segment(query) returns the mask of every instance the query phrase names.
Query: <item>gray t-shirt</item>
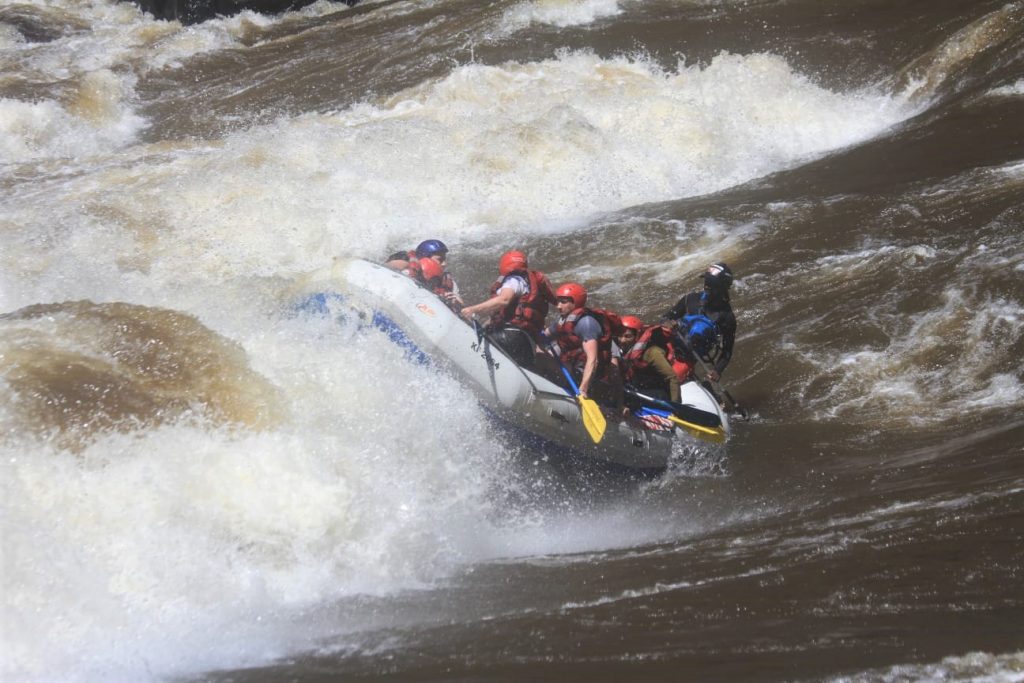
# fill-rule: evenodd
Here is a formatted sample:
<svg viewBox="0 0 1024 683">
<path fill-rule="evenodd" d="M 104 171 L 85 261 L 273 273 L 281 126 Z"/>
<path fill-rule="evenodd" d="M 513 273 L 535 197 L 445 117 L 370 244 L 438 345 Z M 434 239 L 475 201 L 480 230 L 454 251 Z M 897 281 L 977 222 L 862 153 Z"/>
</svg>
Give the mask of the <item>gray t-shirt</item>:
<svg viewBox="0 0 1024 683">
<path fill-rule="evenodd" d="M 600 339 L 602 331 L 601 324 L 592 316 L 588 315 L 578 320 L 574 328 L 574 332 L 583 342 Z"/>
<path fill-rule="evenodd" d="M 577 321 L 574 327 L 574 334 L 578 336 L 582 342 L 600 339 L 602 331 L 601 325 L 595 317 L 591 315 L 586 315 Z M 559 318 L 552 322 L 549 330 L 552 339 L 555 339 L 558 325 L 561 319 Z M 557 352 L 561 353 L 560 347 L 556 344 Z"/>
</svg>

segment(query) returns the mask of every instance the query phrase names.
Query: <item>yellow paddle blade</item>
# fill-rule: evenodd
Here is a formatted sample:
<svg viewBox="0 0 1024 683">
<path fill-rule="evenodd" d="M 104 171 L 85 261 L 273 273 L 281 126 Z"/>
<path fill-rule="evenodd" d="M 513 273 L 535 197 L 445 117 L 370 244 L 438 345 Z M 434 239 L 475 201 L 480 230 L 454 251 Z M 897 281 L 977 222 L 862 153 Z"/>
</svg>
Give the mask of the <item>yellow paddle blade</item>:
<svg viewBox="0 0 1024 683">
<path fill-rule="evenodd" d="M 599 443 L 603 437 L 606 429 L 606 420 L 599 407 L 594 400 L 583 398 L 577 394 L 577 399 L 580 405 L 585 428 L 592 439 L 595 443 Z"/>
<path fill-rule="evenodd" d="M 724 443 L 728 436 L 722 427 L 712 428 L 685 421 L 674 415 L 670 415 L 669 420 L 685 429 L 693 436 L 699 439 L 718 444 Z"/>
</svg>

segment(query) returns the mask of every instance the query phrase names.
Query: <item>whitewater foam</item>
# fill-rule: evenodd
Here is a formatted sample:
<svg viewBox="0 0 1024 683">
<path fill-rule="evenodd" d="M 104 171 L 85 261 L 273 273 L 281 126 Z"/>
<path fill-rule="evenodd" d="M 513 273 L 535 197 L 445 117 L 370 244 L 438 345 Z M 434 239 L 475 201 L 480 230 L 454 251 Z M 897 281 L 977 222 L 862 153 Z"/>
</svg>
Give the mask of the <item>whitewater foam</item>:
<svg viewBox="0 0 1024 683">
<path fill-rule="evenodd" d="M 57 246 L 72 271 L 119 273 L 125 254 L 109 249 L 113 230 L 129 249 L 150 252 L 149 277 L 160 284 L 192 277 L 205 282 L 240 276 L 288 275 L 326 265 L 337 254 L 376 258 L 388 248 L 443 233 L 453 245 L 513 229 L 518 234 L 564 231 L 606 212 L 638 204 L 718 191 L 880 133 L 909 112 L 895 100 L 882 95 L 833 93 L 814 85 L 774 55 L 720 55 L 705 67 L 680 65 L 678 74 L 666 73 L 647 61 L 570 53 L 538 63 L 459 67 L 442 80 L 423 84 L 374 104 L 363 104 L 332 115 L 306 115 L 230 135 L 223 143 L 202 150 L 186 146 L 168 161 L 166 148 L 158 156 L 138 155 L 115 170 L 79 168 L 63 189 L 81 197 L 74 207 L 60 201 L 45 207 L 55 221 L 75 228 L 76 242 Z M 6 198 L 10 211 L 29 224 L 38 213 L 36 192 Z M 110 194 L 112 184 L 131 184 L 132 193 Z M 80 205 L 95 207 L 98 211 L 82 216 Z M 120 227 L 104 217 L 116 214 Z"/>
<path fill-rule="evenodd" d="M 129 102 L 132 94 L 131 78 L 119 77 L 105 69 L 90 72 L 83 77 L 72 99 L 66 103 L 49 100 L 26 102 L 8 98 L 0 99 L 0 165 L 59 157 L 73 157 L 104 154 L 113 152 L 134 140 L 139 131 L 145 127 L 144 119 L 135 114 Z"/>
<path fill-rule="evenodd" d="M 1017 82 L 989 90 L 987 94 L 994 97 L 1014 97 L 1024 95 L 1024 79 L 1018 79 Z"/>
<path fill-rule="evenodd" d="M 0 23 L 0 64 L 30 88 L 31 99 L 0 98 L 0 164 L 115 153 L 134 141 L 147 124 L 140 114 L 135 89 L 137 78 L 158 70 L 179 68 L 198 55 L 228 49 L 247 49 L 260 41 L 252 36 L 270 27 L 339 11 L 337 3 L 318 2 L 298 13 L 272 18 L 247 10 L 230 17 L 220 17 L 192 26 L 183 27 L 179 22 L 156 20 L 131 3 L 103 0 L 84 3 L 71 0 L 51 0 L 37 9 L 41 21 L 75 28 L 62 30 L 53 41 L 29 42 L 12 26 Z M 75 92 L 69 97 L 65 91 L 70 83 Z"/>
<path fill-rule="evenodd" d="M 544 24 L 562 28 L 590 24 L 599 19 L 618 15 L 622 13 L 618 0 L 530 0 L 521 3 L 506 11 L 501 20 L 501 30 L 510 33 L 526 28 L 532 24 Z"/>
<path fill-rule="evenodd" d="M 1020 671 L 1024 668 L 1024 653 L 1020 652 L 998 655 L 982 652 L 973 652 L 944 658 L 939 662 L 919 664 L 903 664 L 884 669 L 876 669 L 850 675 L 841 676 L 829 679 L 830 683 L 897 683 L 908 680 L 923 681 L 969 681 L 973 683 L 1018 683 L 1024 679 Z"/>
<path fill-rule="evenodd" d="M 25 437 L 2 443 L 5 588 L 2 600 L 5 677 L 71 680 L 144 680 L 231 663 L 259 661 L 291 647 L 310 647 L 328 626 L 301 618 L 310 608 L 357 594 L 381 594 L 429 584 L 464 564 L 501 553 L 491 542 L 491 492 L 504 469 L 502 451 L 455 380 L 407 364 L 383 337 L 354 338 L 335 322 L 283 317 L 272 334 L 289 339 L 286 348 L 259 335 L 251 340 L 259 369 L 289 397 L 289 419 L 279 427 L 257 431 L 190 420 L 157 428 L 101 435 L 77 454 Z M 380 363 L 369 366 L 361 360 L 370 354 Z"/>
<path fill-rule="evenodd" d="M 821 406 L 823 419 L 904 420 L 912 424 L 925 425 L 962 417 L 970 411 L 1014 406 L 1024 397 L 1024 386 L 1006 360 L 1014 357 L 1011 350 L 1024 334 L 1024 312 L 1016 301 L 973 291 L 972 287 L 952 283 L 936 293 L 934 305 L 916 314 L 906 315 L 893 308 L 893 301 L 881 301 L 863 314 L 859 324 L 870 326 L 884 338 L 852 350 L 800 347 L 802 357 L 818 366 L 814 378 L 829 377 L 828 388 L 822 396 L 805 396 L 808 403 Z M 958 257 L 927 246 L 920 245 L 905 247 L 885 246 L 821 258 L 804 276 L 822 281 L 834 279 L 851 280 L 875 277 L 879 271 L 922 268 L 939 259 L 947 260 Z M 970 267 L 972 273 L 1005 266 L 1000 255 L 981 247 L 966 260 L 978 260 L 986 265 Z"/>
</svg>

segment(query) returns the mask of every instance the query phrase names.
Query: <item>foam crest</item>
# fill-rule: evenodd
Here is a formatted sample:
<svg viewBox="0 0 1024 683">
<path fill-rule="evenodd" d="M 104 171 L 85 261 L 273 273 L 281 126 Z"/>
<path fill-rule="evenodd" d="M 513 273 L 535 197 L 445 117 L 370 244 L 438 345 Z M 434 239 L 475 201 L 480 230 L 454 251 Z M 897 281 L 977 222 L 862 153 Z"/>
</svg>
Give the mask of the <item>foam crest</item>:
<svg viewBox="0 0 1024 683">
<path fill-rule="evenodd" d="M 565 27 L 590 24 L 599 19 L 614 16 L 622 13 L 618 0 L 531 0 L 517 5 L 507 11 L 501 21 L 505 31 L 513 32 L 527 27 L 534 23 Z"/>
<path fill-rule="evenodd" d="M 947 657 L 938 662 L 915 664 L 902 664 L 883 669 L 875 669 L 828 679 L 830 683 L 898 683 L 909 680 L 948 681 L 970 681 L 976 683 L 1009 683 L 1020 680 L 1020 672 L 1024 666 L 1024 652 L 997 654 L 976 651 L 961 655 Z"/>
<path fill-rule="evenodd" d="M 1005 97 L 1010 98 L 1015 97 L 1024 96 L 1024 77 L 1011 84 L 1009 84 L 992 89 L 986 93 L 988 96 L 997 97 Z"/>
<path fill-rule="evenodd" d="M 16 163 L 56 157 L 74 157 L 109 153 L 132 141 L 144 125 L 144 120 L 134 113 L 128 101 L 131 95 L 131 85 L 108 70 L 99 70 L 85 75 L 67 104 L 52 100 L 27 102 L 6 98 L 0 100 L 0 163 Z"/>
<path fill-rule="evenodd" d="M 474 239 L 500 230 L 559 232 L 598 213 L 643 203 L 717 191 L 878 133 L 906 113 L 888 97 L 830 93 L 810 83 L 777 57 L 721 55 L 705 68 L 681 66 L 678 74 L 665 74 L 646 61 L 624 59 L 604 60 L 590 54 L 569 54 L 540 63 L 460 67 L 445 79 L 408 90 L 375 105 L 362 105 L 328 118 L 311 116 L 233 138 L 222 169 L 213 169 L 216 178 L 196 176 L 196 188 L 184 188 L 196 201 L 184 203 L 208 208 L 207 188 L 225 182 L 232 186 L 261 187 L 261 196 L 231 204 L 235 214 L 256 224 L 271 222 L 303 239 L 310 236 L 335 253 L 378 254 L 384 244 L 423 235 L 421 224 L 453 238 Z M 296 206 L 295 187 L 302 187 L 302 206 Z M 180 216 L 178 224 L 194 223 L 192 216 Z M 219 231 L 217 216 L 207 227 Z"/>
<path fill-rule="evenodd" d="M 110 0 L 93 0 L 86 2 L 71 0 L 48 0 L 44 5 L 35 7 L 42 23 L 57 26 L 61 35 L 52 41 L 43 43 L 26 43 L 17 31 L 0 33 L 0 46 L 20 48 L 2 57 L 22 74 L 33 80 L 47 82 L 98 69 L 129 70 L 138 75 L 153 70 L 178 67 L 191 57 L 228 48 L 242 49 L 259 42 L 260 32 L 266 28 L 351 9 L 347 5 L 321 0 L 306 7 L 300 12 L 283 13 L 278 16 L 267 16 L 251 10 L 245 10 L 231 16 L 214 18 L 195 25 L 183 26 L 177 21 L 156 20 L 133 4 Z"/>
<path fill-rule="evenodd" d="M 13 50 L 2 57 L 25 81 L 44 84 L 82 76 L 92 71 L 103 70 L 121 71 L 144 61 L 145 49 L 150 43 L 181 28 L 176 22 L 157 22 L 130 3 L 121 3 L 114 0 L 98 0 L 86 3 L 58 0 L 38 7 L 38 20 L 41 25 L 53 27 L 54 39 L 46 42 L 21 41 Z"/>
<path fill-rule="evenodd" d="M 1024 3 L 1011 2 L 969 24 L 948 38 L 935 50 L 918 58 L 904 68 L 899 76 L 905 96 L 909 98 L 932 98 L 942 87 L 961 87 L 965 85 L 959 77 L 984 54 L 1014 40 L 1020 33 L 1020 27 L 1024 18 Z"/>
<path fill-rule="evenodd" d="M 440 81 L 423 84 L 375 104 L 363 104 L 331 116 L 308 115 L 232 135 L 221 146 L 142 161 L 136 168 L 99 171 L 75 184 L 84 202 L 137 227 L 163 225 L 167 241 L 157 238 L 161 261 L 153 264 L 152 275 L 173 278 L 201 273 L 203 278 L 296 273 L 324 265 L 335 255 L 378 257 L 387 248 L 442 233 L 455 244 L 514 229 L 518 234 L 566 231 L 600 213 L 644 203 L 717 191 L 875 135 L 908 113 L 895 101 L 882 95 L 829 93 L 791 70 L 783 59 L 769 55 L 721 55 L 704 68 L 680 66 L 679 73 L 665 73 L 649 62 L 622 58 L 605 60 L 589 54 L 568 54 L 539 63 L 460 67 Z M 95 242 L 99 252 L 74 254 L 87 259 L 86 270 L 115 258 L 108 238 Z M 62 203 L 52 209 L 71 226 L 102 217 L 83 217 Z M 128 196 L 111 196 L 107 186 L 129 182 L 135 190 Z"/>
<path fill-rule="evenodd" d="M 15 27 L 5 23 L 0 23 L 0 50 L 8 50 L 24 42 L 24 38 L 21 34 Z"/>
<path fill-rule="evenodd" d="M 194 25 L 182 27 L 175 22 L 171 23 L 175 30 L 164 30 L 154 36 L 156 40 L 148 39 L 153 29 L 142 29 L 148 40 L 145 61 L 138 64 L 139 71 L 146 71 L 180 67 L 189 59 L 195 56 L 226 49 L 244 49 L 245 42 L 250 39 L 253 34 L 274 24 L 274 20 L 250 10 L 246 10 L 230 17 L 220 17 Z"/>
<path fill-rule="evenodd" d="M 131 143 L 146 123 L 135 111 L 135 78 L 154 70 L 181 67 L 190 57 L 229 48 L 242 48 L 253 41 L 253 35 L 276 22 L 297 20 L 289 13 L 282 19 L 272 19 L 251 11 L 185 28 L 175 21 L 157 21 L 130 3 L 102 0 L 86 3 L 68 0 L 55 0 L 35 9 L 40 25 L 53 26 L 54 39 L 47 42 L 27 42 L 14 27 L 0 26 L 0 65 L 38 93 L 30 100 L 0 99 L 0 164 L 108 153 Z M 325 7 L 310 8 L 309 13 L 326 13 Z M 72 91 L 68 96 L 64 86 L 56 87 L 52 84 L 69 84 Z M 51 96 L 38 95 L 56 90 Z"/>
<path fill-rule="evenodd" d="M 882 330 L 887 340 L 856 351 L 802 348 L 802 357 L 818 366 L 811 385 L 828 386 L 819 396 L 813 388 L 805 399 L 827 416 L 840 419 L 895 420 L 925 426 L 973 412 L 1012 407 L 1024 399 L 1024 386 L 1020 379 L 1024 369 L 1014 351 L 1024 337 L 1024 311 L 1018 302 L 994 296 L 980 296 L 956 283 L 942 290 L 934 307 L 912 316 L 894 313 L 885 305 L 868 313 L 866 322 Z M 870 277 L 882 264 L 920 265 L 939 258 L 932 247 L 887 248 L 821 259 L 818 264 L 833 276 L 848 279 Z"/>
</svg>

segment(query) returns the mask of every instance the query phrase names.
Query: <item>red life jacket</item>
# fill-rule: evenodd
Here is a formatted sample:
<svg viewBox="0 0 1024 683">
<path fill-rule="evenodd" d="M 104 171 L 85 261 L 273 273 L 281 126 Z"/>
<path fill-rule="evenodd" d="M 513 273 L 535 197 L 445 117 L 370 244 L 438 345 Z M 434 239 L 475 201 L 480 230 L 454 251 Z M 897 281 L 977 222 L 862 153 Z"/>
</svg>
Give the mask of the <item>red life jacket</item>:
<svg viewBox="0 0 1024 683">
<path fill-rule="evenodd" d="M 606 367 L 611 361 L 611 344 L 613 336 L 614 322 L 619 317 L 612 312 L 601 309 L 578 308 L 572 311 L 565 319 L 558 322 L 555 333 L 555 339 L 561 351 L 560 360 L 565 366 L 573 366 L 579 363 L 585 363 L 586 356 L 582 346 L 582 340 L 575 332 L 575 326 L 583 317 L 590 316 L 597 320 L 601 328 L 601 335 L 598 339 L 598 366 L 599 370 Z"/>
<path fill-rule="evenodd" d="M 427 287 L 437 295 L 442 296 L 445 294 L 453 292 L 455 287 L 453 278 L 446 270 L 438 283 L 436 277 L 433 283 L 427 283 Z"/>
<path fill-rule="evenodd" d="M 660 325 L 652 325 L 644 328 L 638 339 L 623 357 L 624 379 L 629 382 L 636 376 L 643 373 L 650 367 L 650 363 L 644 361 L 643 357 L 646 351 L 652 346 L 660 347 L 665 351 L 668 362 L 672 364 L 676 358 L 671 341 L 663 331 Z"/>
<path fill-rule="evenodd" d="M 432 281 L 428 281 L 424 278 L 421 265 L 414 252 L 410 251 L 408 264 L 407 268 L 403 269 L 402 273 L 410 277 L 435 294 L 440 296 L 454 291 L 455 286 L 454 281 L 449 272 L 445 271 L 443 275 L 440 279 L 436 278 Z"/>
<path fill-rule="evenodd" d="M 557 299 L 546 275 L 539 271 L 527 270 L 510 273 L 497 279 L 492 285 L 489 291 L 491 297 L 496 295 L 505 279 L 510 275 L 526 275 L 528 279 L 529 291 L 511 302 L 507 306 L 493 314 L 489 322 L 490 328 L 498 328 L 504 325 L 510 325 L 522 328 L 535 337 L 540 333 L 549 310 L 549 304 Z"/>
</svg>

